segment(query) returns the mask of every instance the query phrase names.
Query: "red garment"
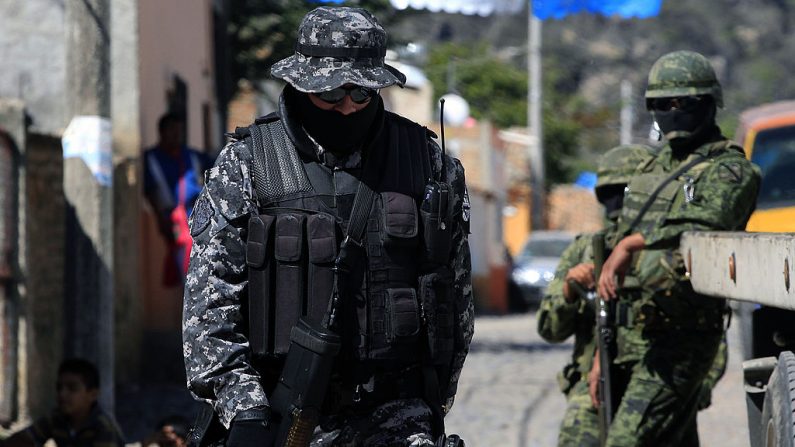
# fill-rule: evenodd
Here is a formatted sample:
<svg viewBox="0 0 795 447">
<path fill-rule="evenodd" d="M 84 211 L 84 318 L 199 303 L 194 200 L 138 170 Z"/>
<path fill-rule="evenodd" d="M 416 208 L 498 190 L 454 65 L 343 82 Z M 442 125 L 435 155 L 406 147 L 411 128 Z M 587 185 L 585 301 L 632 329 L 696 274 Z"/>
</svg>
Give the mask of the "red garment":
<svg viewBox="0 0 795 447">
<path fill-rule="evenodd" d="M 179 182 L 179 194 L 177 206 L 172 211 L 170 215 L 174 237 L 172 241 L 169 243 L 163 270 L 163 285 L 169 287 L 174 287 L 182 284 L 188 270 L 192 240 L 188 223 L 188 218 L 186 206 L 186 180 L 184 174 L 184 166 L 180 166 L 180 170 L 181 174 Z"/>
</svg>

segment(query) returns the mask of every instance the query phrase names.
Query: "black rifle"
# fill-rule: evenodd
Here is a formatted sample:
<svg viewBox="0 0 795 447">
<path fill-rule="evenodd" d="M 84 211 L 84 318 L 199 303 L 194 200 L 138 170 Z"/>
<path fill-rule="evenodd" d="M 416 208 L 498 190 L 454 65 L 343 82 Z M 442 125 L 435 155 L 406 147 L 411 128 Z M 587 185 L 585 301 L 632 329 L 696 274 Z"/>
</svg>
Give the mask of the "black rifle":
<svg viewBox="0 0 795 447">
<path fill-rule="evenodd" d="M 604 446 L 616 408 L 613 378 L 613 361 L 616 355 L 616 329 L 614 324 L 615 304 L 614 300 L 606 301 L 601 297 L 597 295 L 596 306 L 596 332 L 600 372 L 598 391 L 599 407 L 598 406 L 600 437 L 600 444 Z M 597 233 L 592 238 L 594 265 L 594 274 L 597 281 L 601 274 L 602 267 L 607 257 L 607 253 L 604 233 Z"/>
<path fill-rule="evenodd" d="M 297 325 L 292 328 L 291 341 L 283 370 L 270 399 L 272 424 L 275 428 L 276 446 L 293 447 L 309 447 L 315 428 L 318 424 L 322 406 L 331 374 L 334 360 L 340 349 L 340 337 L 326 328 L 319 329 L 311 327 L 305 320 L 300 319 Z"/>
</svg>

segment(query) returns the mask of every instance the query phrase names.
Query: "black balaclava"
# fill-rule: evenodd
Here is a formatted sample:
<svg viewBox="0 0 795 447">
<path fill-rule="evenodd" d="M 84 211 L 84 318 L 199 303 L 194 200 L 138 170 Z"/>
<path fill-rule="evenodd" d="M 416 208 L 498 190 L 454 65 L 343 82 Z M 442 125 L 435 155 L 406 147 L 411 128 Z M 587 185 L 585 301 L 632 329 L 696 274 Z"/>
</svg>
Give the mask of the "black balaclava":
<svg viewBox="0 0 795 447">
<path fill-rule="evenodd" d="M 617 184 L 615 185 L 608 185 L 601 187 L 596 190 L 596 195 L 599 202 L 604 206 L 606 216 L 609 220 L 613 221 L 617 220 L 622 210 L 626 184 Z"/>
<path fill-rule="evenodd" d="M 716 107 L 714 99 L 710 96 L 706 96 L 697 105 L 689 109 L 673 109 L 668 111 L 652 110 L 653 118 L 658 124 L 662 133 L 669 143 L 676 158 L 684 158 L 700 146 L 708 142 L 720 133 L 715 123 Z"/>
<path fill-rule="evenodd" d="M 301 118 L 301 123 L 309 135 L 326 150 L 339 155 L 351 153 L 361 148 L 368 138 L 380 109 L 382 98 L 378 94 L 370 100 L 366 107 L 352 114 L 345 115 L 334 110 L 323 110 L 313 104 L 309 98 L 308 94 L 297 92 L 297 99 L 298 111 Z"/>
</svg>

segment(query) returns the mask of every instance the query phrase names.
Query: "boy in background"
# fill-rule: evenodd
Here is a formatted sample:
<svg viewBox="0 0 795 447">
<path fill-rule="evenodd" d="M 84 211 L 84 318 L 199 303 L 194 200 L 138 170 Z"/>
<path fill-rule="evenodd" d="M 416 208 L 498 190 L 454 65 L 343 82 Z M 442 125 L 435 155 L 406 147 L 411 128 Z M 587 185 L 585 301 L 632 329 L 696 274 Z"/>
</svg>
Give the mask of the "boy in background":
<svg viewBox="0 0 795 447">
<path fill-rule="evenodd" d="M 49 415 L 36 420 L 32 425 L 16 433 L 1 443 L 3 447 L 42 447 L 51 438 L 58 447 L 122 447 L 124 443 L 120 430 L 112 417 L 102 409 L 97 401 L 99 393 L 99 373 L 94 365 L 83 359 L 74 358 L 65 360 L 59 366 L 56 385 L 57 393 L 57 408 Z"/>
</svg>

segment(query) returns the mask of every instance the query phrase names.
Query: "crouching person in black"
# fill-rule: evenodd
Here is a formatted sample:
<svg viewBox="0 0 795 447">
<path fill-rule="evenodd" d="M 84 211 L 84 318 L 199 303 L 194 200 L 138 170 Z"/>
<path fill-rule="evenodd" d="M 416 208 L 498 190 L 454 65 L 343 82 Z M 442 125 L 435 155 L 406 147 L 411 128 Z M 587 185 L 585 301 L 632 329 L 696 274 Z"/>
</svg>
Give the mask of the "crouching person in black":
<svg viewBox="0 0 795 447">
<path fill-rule="evenodd" d="M 278 112 L 261 118 L 247 128 L 239 128 L 206 175 L 205 187 L 192 214 L 191 231 L 194 240 L 184 299 L 183 337 L 188 386 L 194 397 L 208 404 L 191 435 L 191 443 L 206 445 L 223 442 L 232 446 L 308 445 L 321 446 L 432 446 L 444 439 L 444 415 L 449 411 L 474 330 L 468 241 L 469 205 L 461 162 L 444 154 L 428 129 L 385 110 L 378 89 L 405 83 L 405 75 L 385 63 L 386 33 L 371 14 L 359 8 L 320 7 L 307 14 L 300 25 L 295 54 L 272 66 L 272 75 L 286 81 Z"/>
</svg>

